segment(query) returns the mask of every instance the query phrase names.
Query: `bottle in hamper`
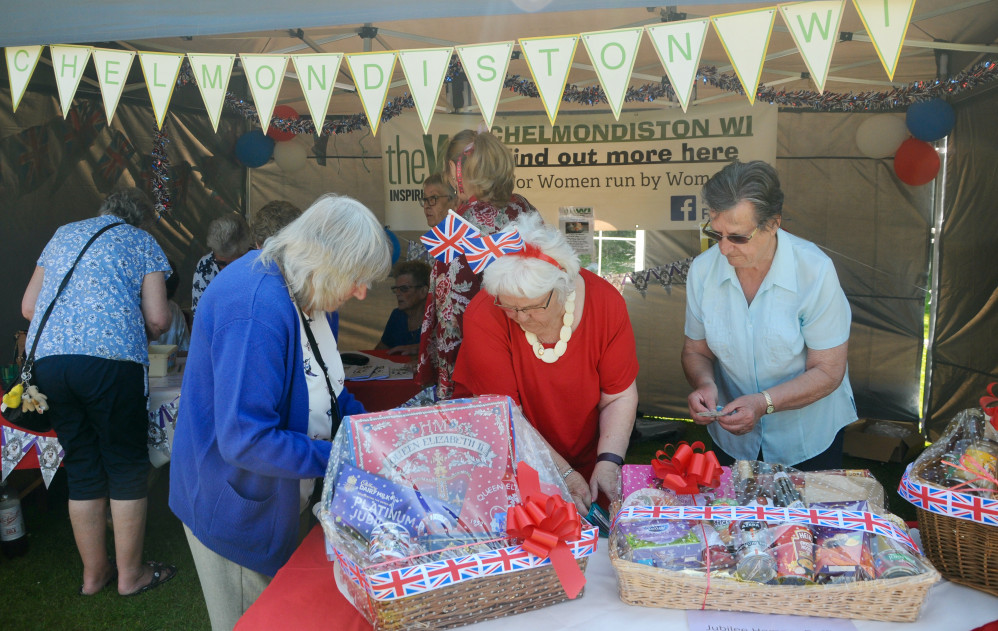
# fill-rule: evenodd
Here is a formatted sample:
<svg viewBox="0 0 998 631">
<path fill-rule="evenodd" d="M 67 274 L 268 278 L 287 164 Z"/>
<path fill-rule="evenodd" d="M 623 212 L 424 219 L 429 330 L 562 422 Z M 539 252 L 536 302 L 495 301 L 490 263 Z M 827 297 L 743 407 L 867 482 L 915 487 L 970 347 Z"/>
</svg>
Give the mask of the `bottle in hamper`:
<svg viewBox="0 0 998 631">
<path fill-rule="evenodd" d="M 772 538 L 767 521 L 748 519 L 735 523 L 735 536 L 736 560 L 735 575 L 742 580 L 764 583 L 772 581 L 776 577 L 777 561 L 770 549 Z M 739 502 L 745 506 L 769 505 L 771 493 L 760 483 L 753 469 L 741 460 L 738 464 L 741 479 L 738 491 Z"/>
<path fill-rule="evenodd" d="M 874 576 L 879 579 L 885 579 L 916 575 L 924 571 L 923 565 L 919 559 L 900 543 L 888 537 L 880 535 L 871 535 L 869 538 L 873 562 Z"/>
<path fill-rule="evenodd" d="M 786 584 L 809 584 L 814 582 L 814 536 L 810 528 L 805 525 L 787 523 L 774 526 L 774 546 L 777 564 L 777 581 Z M 805 508 L 801 494 L 782 465 L 773 464 L 773 481 L 774 489 L 773 498 L 775 506 L 793 508 Z"/>
</svg>

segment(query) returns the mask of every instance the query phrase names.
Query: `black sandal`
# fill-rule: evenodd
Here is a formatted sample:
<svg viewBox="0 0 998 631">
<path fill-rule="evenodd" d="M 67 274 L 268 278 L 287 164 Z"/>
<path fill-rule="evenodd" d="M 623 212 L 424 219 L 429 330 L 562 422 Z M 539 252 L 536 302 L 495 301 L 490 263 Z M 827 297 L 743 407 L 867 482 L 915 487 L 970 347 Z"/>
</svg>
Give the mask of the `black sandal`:
<svg viewBox="0 0 998 631">
<path fill-rule="evenodd" d="M 135 596 L 149 591 L 167 582 L 176 576 L 178 569 L 174 566 L 157 562 L 147 562 L 144 564 L 153 569 L 153 576 L 149 583 L 133 592 L 126 594 L 120 594 L 123 596 Z"/>
</svg>

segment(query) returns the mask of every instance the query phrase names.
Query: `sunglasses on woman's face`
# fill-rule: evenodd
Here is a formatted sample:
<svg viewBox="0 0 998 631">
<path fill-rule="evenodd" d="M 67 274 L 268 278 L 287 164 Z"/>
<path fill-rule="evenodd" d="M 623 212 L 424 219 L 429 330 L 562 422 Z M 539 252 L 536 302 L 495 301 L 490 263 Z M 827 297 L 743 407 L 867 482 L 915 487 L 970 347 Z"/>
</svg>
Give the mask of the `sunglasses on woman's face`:
<svg viewBox="0 0 998 631">
<path fill-rule="evenodd" d="M 700 228 L 702 235 L 709 239 L 719 243 L 722 239 L 726 239 L 731 243 L 737 245 L 743 245 L 748 243 L 753 237 L 759 229 L 758 225 L 749 235 L 723 235 L 710 228 L 710 222 L 706 221 Z"/>
</svg>

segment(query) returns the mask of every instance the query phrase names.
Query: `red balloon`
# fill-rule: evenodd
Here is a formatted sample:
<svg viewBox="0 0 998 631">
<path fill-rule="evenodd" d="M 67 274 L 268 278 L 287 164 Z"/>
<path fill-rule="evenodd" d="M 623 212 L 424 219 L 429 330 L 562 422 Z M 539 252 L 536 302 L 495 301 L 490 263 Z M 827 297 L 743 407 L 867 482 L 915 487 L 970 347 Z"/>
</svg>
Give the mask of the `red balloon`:
<svg viewBox="0 0 998 631">
<path fill-rule="evenodd" d="M 894 170 L 900 180 L 911 186 L 920 186 L 928 183 L 935 179 L 940 167 L 940 159 L 934 147 L 927 142 L 914 138 L 910 138 L 901 144 L 895 155 L 894 164 Z"/>
<path fill-rule="evenodd" d="M 291 140 L 296 137 L 296 133 L 279 130 L 273 123 L 273 119 L 293 120 L 297 120 L 299 116 L 298 112 L 286 105 L 279 105 L 274 108 L 271 119 L 271 124 L 267 132 L 267 136 L 271 138 L 276 142 L 282 142 Z"/>
</svg>

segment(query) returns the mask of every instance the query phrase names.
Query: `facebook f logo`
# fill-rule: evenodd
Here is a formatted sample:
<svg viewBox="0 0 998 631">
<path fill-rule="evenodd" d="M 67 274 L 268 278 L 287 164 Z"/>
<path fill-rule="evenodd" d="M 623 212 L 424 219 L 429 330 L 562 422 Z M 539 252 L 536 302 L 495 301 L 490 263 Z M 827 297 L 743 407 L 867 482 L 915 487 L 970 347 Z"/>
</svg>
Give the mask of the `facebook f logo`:
<svg viewBox="0 0 998 631">
<path fill-rule="evenodd" d="M 675 195 L 671 197 L 671 221 L 695 221 L 697 217 L 696 208 L 696 195 Z"/>
</svg>

